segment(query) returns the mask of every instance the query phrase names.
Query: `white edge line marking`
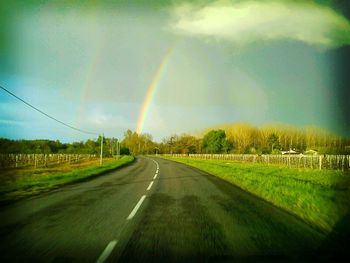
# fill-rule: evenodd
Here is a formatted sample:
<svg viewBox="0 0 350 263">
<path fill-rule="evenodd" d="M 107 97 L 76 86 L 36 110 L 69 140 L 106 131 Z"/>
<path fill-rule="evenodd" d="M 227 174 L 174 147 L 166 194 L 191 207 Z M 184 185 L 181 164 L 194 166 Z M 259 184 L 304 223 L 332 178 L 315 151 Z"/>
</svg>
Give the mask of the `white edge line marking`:
<svg viewBox="0 0 350 263">
<path fill-rule="evenodd" d="M 143 195 L 132 211 L 128 217 L 127 218 L 128 220 L 132 219 L 138 210 L 142 203 L 146 197 L 146 195 Z"/>
<path fill-rule="evenodd" d="M 150 190 L 153 184 L 153 180 L 149 185 L 147 189 L 147 191 Z"/>
<path fill-rule="evenodd" d="M 153 178 L 154 179 L 156 179 L 157 175 L 157 172 Z"/>
<path fill-rule="evenodd" d="M 116 240 L 114 240 L 110 242 L 109 243 L 100 256 L 97 260 L 96 263 L 101 263 L 105 262 L 108 257 L 111 253 L 118 241 Z"/>
</svg>

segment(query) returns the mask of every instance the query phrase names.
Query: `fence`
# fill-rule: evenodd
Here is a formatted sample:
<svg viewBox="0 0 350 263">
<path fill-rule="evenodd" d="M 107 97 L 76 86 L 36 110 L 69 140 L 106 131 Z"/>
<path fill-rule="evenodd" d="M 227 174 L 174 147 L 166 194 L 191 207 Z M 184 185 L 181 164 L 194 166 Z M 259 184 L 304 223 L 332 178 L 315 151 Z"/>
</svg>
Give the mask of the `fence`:
<svg viewBox="0 0 350 263">
<path fill-rule="evenodd" d="M 349 164 L 350 155 L 311 155 L 264 155 L 242 154 L 179 154 L 166 154 L 163 156 L 182 157 L 201 159 L 226 160 L 232 160 L 237 161 L 259 163 L 284 165 L 290 167 L 301 168 L 324 169 L 335 169 L 339 170 L 348 171 L 350 167 Z"/>
<path fill-rule="evenodd" d="M 57 165 L 67 163 L 74 163 L 85 160 L 89 160 L 97 157 L 96 155 L 84 154 L 0 154 L 0 168 L 16 168 L 28 166 L 41 167 L 52 165 Z"/>
</svg>

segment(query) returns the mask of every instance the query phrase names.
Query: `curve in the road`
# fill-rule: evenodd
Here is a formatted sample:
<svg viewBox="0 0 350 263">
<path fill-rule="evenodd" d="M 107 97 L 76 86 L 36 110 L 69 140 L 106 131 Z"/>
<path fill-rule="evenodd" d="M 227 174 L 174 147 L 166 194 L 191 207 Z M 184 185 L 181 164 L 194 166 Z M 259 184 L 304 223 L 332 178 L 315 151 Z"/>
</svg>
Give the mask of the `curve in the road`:
<svg viewBox="0 0 350 263">
<path fill-rule="evenodd" d="M 56 191 L 22 201 L 0 210 L 0 233 L 1 237 L 0 256 L 2 262 L 43 261 L 70 261 L 99 262 L 111 261 L 130 262 L 188 262 L 266 260 L 292 260 L 315 258 L 326 236 L 316 231 L 300 220 L 264 201 L 220 179 L 182 164 L 158 158 L 139 157 L 134 164 L 84 183 L 68 186 Z"/>
</svg>

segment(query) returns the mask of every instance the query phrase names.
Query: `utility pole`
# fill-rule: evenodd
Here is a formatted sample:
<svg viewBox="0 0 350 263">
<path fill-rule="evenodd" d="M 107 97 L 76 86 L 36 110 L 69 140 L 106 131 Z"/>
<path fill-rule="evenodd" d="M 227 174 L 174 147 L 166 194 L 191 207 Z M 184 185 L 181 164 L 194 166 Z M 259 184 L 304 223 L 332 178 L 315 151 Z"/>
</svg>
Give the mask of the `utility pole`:
<svg viewBox="0 0 350 263">
<path fill-rule="evenodd" d="M 118 159 L 120 154 L 120 148 L 119 150 L 120 144 L 118 138 L 116 141 L 116 155 Z"/>
<path fill-rule="evenodd" d="M 102 133 L 101 140 L 101 144 L 100 159 L 100 165 L 102 165 L 103 159 L 103 139 L 104 135 Z"/>
<path fill-rule="evenodd" d="M 110 149 L 112 157 L 114 156 L 114 138 L 112 138 L 111 141 L 110 145 Z"/>
</svg>

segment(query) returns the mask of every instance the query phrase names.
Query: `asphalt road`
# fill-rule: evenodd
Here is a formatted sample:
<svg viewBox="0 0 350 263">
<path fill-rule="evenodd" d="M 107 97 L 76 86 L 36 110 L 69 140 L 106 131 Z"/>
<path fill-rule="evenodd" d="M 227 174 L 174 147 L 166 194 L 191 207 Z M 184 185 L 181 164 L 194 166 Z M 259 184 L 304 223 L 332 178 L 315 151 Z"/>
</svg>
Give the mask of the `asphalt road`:
<svg viewBox="0 0 350 263">
<path fill-rule="evenodd" d="M 291 215 L 252 195 L 226 182 L 185 165 L 162 159 L 139 157 L 136 162 L 129 166 L 83 183 L 67 186 L 55 191 L 30 198 L 2 208 L 0 214 L 0 229 L 1 243 L 0 250 L 1 262 L 29 261 L 42 262 L 116 262 L 166 262 L 267 261 L 293 261 L 314 259 L 319 253 L 326 236 Z"/>
</svg>

